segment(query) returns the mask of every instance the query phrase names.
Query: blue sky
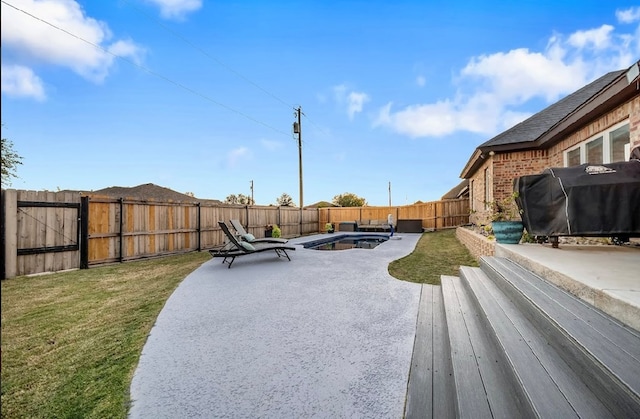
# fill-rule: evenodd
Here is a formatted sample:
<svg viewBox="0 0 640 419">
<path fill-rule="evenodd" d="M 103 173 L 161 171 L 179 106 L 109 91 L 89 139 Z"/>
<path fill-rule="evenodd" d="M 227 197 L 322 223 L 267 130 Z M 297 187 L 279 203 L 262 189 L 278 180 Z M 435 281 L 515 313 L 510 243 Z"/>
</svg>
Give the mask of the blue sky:
<svg viewBox="0 0 640 419">
<path fill-rule="evenodd" d="M 257 204 L 270 205 L 284 192 L 300 203 L 298 144 L 292 133 L 295 107 L 302 107 L 302 163 L 305 206 L 349 191 L 365 198 L 369 205 L 389 205 L 389 184 L 393 206 L 436 200 L 461 181 L 460 173 L 476 146 L 609 71 L 624 69 L 640 58 L 640 6 L 632 2 L 592 0 L 450 2 L 446 1 L 274 1 L 128 0 L 111 1 L 33 0 L 2 0 L 2 137 L 11 140 L 23 161 L 11 186 L 17 189 L 50 190 L 66 189 L 87 190 L 152 183 L 201 198 L 224 200 L 229 194 L 253 194 Z"/>
</svg>

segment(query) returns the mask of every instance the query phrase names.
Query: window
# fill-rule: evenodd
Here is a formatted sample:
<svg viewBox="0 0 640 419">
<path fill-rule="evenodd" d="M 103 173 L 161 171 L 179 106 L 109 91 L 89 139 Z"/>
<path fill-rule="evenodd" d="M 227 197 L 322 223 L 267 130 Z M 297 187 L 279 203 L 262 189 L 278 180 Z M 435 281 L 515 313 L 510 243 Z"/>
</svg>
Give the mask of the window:
<svg viewBox="0 0 640 419">
<path fill-rule="evenodd" d="M 574 149 L 567 152 L 567 166 L 571 166 L 580 165 L 581 159 L 581 149 L 579 146 L 578 148 L 574 148 Z"/>
<path fill-rule="evenodd" d="M 610 162 L 624 161 L 629 158 L 628 152 L 625 152 L 626 147 L 625 146 L 630 143 L 630 136 L 629 125 L 627 124 L 615 130 L 611 131 L 609 138 L 610 144 Z"/>
<path fill-rule="evenodd" d="M 616 125 L 604 132 L 602 132 L 575 146 L 565 151 L 565 166 L 573 166 L 586 163 L 593 164 L 598 164 L 609 163 L 628 160 L 628 150 L 630 142 L 629 125 L 628 121 Z"/>
<path fill-rule="evenodd" d="M 490 208 L 489 204 L 492 200 L 492 182 L 490 176 L 489 169 L 485 168 L 484 173 L 484 177 L 485 199 L 485 210 Z"/>
<path fill-rule="evenodd" d="M 601 137 L 586 143 L 586 151 L 587 163 L 592 164 L 600 164 L 604 163 L 603 158 L 603 137 Z"/>
</svg>

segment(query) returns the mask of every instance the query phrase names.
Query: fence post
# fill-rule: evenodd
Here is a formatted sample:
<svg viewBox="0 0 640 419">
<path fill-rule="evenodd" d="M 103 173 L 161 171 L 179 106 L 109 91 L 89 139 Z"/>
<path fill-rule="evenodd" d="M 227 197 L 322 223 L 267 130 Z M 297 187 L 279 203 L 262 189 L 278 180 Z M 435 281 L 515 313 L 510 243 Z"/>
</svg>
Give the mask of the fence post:
<svg viewBox="0 0 640 419">
<path fill-rule="evenodd" d="M 124 255 L 124 230 L 123 232 L 124 226 L 124 198 L 120 197 L 118 201 L 119 203 L 120 218 L 119 221 L 119 261 L 123 263 Z"/>
<path fill-rule="evenodd" d="M 201 251 L 202 250 L 201 246 L 201 237 L 202 233 L 201 228 L 201 202 L 197 202 L 197 251 Z"/>
<path fill-rule="evenodd" d="M 88 269 L 89 240 L 89 236 L 88 232 L 89 228 L 89 196 L 82 196 L 81 201 L 79 219 L 80 253 L 80 269 Z"/>
<path fill-rule="evenodd" d="M 13 189 L 9 189 L 1 191 L 2 210 L 2 238 L 2 279 L 12 278 L 16 276 L 17 270 L 17 191 Z"/>
</svg>

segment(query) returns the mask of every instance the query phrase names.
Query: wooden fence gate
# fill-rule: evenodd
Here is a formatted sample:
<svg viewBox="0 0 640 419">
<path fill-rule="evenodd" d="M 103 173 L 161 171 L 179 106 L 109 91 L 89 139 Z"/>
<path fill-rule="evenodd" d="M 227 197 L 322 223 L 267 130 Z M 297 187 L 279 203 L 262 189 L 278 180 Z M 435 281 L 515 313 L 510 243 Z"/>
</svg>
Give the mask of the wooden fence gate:
<svg viewBox="0 0 640 419">
<path fill-rule="evenodd" d="M 24 191 L 2 190 L 2 250 L 2 279 L 44 272 L 51 272 L 86 267 L 86 245 L 82 232 L 86 231 L 87 215 L 87 199 L 80 197 L 78 193 L 68 192 Z"/>
</svg>

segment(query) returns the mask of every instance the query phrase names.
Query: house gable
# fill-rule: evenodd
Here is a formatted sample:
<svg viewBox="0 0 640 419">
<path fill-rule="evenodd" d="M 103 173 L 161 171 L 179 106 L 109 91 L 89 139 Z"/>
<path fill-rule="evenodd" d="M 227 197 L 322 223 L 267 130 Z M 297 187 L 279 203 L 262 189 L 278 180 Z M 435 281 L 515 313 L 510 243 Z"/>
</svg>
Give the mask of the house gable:
<svg viewBox="0 0 640 419">
<path fill-rule="evenodd" d="M 477 147 L 461 173 L 462 178 L 470 178 L 481 166 L 489 153 L 508 152 L 530 149 L 547 149 L 560 140 L 562 136 L 578 124 L 583 124 L 586 120 L 595 118 L 597 114 L 602 114 L 634 92 L 629 88 L 625 77 L 626 69 L 606 74 L 588 85 L 555 103 Z M 623 90 L 625 95 L 619 95 Z"/>
</svg>

